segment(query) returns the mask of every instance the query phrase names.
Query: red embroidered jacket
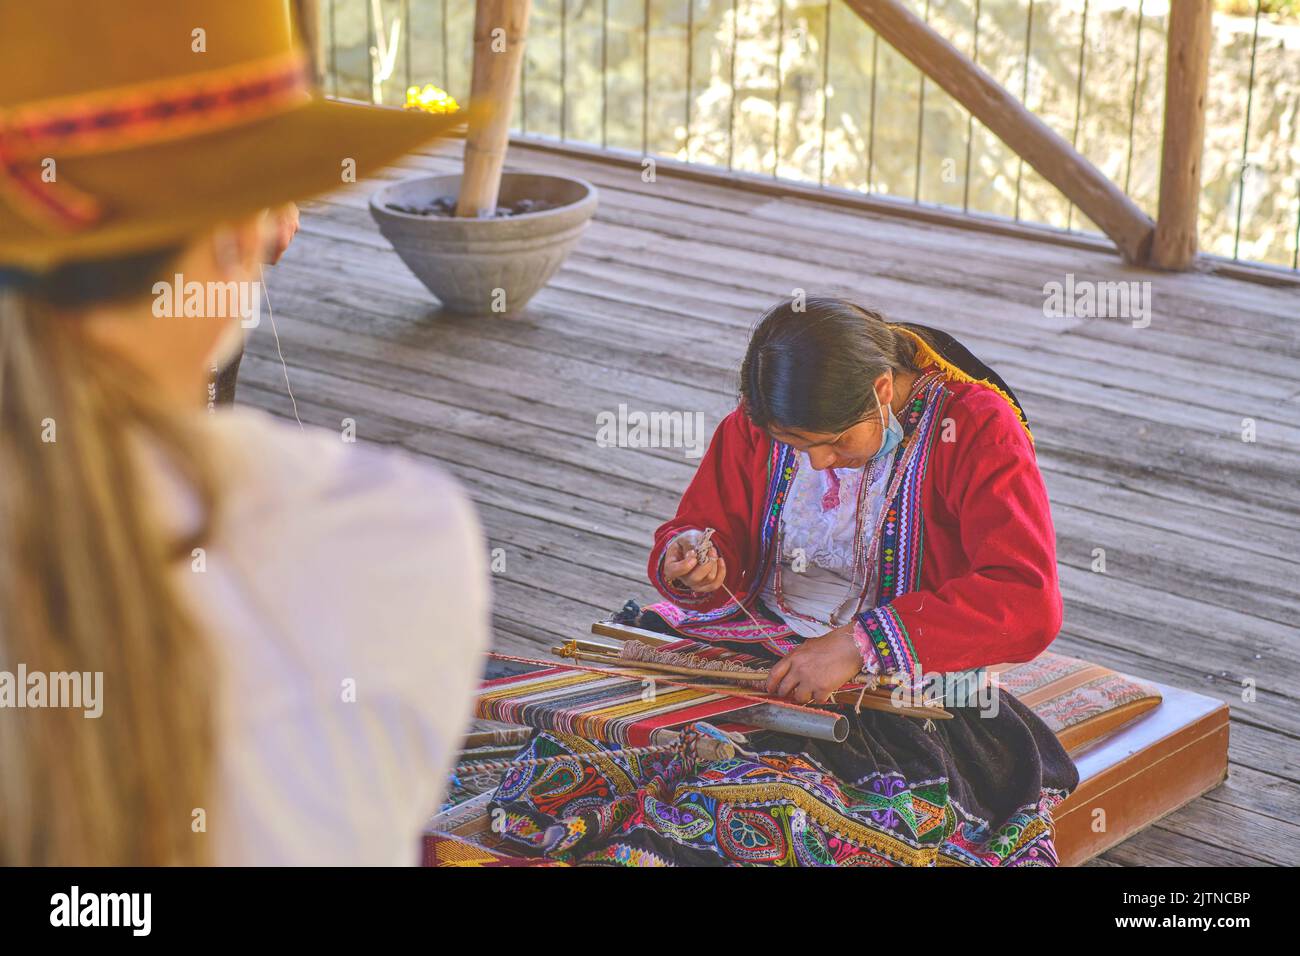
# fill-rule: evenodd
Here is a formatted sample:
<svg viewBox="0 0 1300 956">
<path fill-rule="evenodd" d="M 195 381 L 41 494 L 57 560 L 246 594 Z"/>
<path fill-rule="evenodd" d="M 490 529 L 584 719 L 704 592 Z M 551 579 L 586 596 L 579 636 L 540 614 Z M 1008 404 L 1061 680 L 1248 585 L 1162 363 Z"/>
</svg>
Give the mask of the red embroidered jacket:
<svg viewBox="0 0 1300 956">
<path fill-rule="evenodd" d="M 1053 527 L 1047 494 L 1030 440 L 1013 407 L 995 391 L 977 382 L 945 382 L 952 395 L 943 412 L 943 427 L 932 448 L 919 491 L 923 521 L 919 588 L 858 616 L 858 624 L 878 653 L 879 670 L 915 680 L 923 675 L 1033 659 L 1053 641 L 1062 623 Z M 693 612 L 711 611 L 730 602 L 721 588 L 705 596 L 676 590 L 660 578 L 660 562 L 668 542 L 683 529 L 715 527 L 714 542 L 727 565 L 726 584 L 747 607 L 763 582 L 754 580 L 763 559 L 760 531 L 767 512 L 768 468 L 774 441 L 738 408 L 721 421 L 673 519 L 658 527 L 649 560 L 649 578 L 668 600 Z"/>
</svg>

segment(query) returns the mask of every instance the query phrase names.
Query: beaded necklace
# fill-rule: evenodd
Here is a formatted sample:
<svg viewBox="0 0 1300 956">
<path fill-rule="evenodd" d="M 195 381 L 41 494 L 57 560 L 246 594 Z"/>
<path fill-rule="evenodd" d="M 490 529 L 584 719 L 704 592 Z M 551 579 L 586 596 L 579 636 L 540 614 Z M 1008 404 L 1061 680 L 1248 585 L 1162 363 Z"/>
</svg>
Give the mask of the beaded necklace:
<svg viewBox="0 0 1300 956">
<path fill-rule="evenodd" d="M 859 487 L 855 515 L 854 550 L 854 571 L 846 594 L 855 593 L 860 572 L 865 571 L 865 585 L 860 592 L 854 614 L 860 612 L 868 594 L 875 594 L 879 585 L 879 562 L 868 559 L 876 554 L 890 513 L 889 503 L 894 500 L 904 479 L 916 457 L 921 444 L 915 440 L 919 432 L 917 425 L 925 408 L 930 385 L 942 377 L 937 371 L 922 373 L 914 382 L 907 401 L 906 435 L 892 457 L 893 468 L 879 515 L 875 523 L 869 542 L 864 547 L 862 530 L 867 492 L 878 476 L 876 459 L 870 461 Z M 774 592 L 780 613 L 810 622 L 825 623 L 793 610 L 786 604 L 782 587 L 784 534 L 783 522 L 778 521 L 775 548 Z M 792 467 L 797 471 L 799 459 L 795 457 Z"/>
</svg>

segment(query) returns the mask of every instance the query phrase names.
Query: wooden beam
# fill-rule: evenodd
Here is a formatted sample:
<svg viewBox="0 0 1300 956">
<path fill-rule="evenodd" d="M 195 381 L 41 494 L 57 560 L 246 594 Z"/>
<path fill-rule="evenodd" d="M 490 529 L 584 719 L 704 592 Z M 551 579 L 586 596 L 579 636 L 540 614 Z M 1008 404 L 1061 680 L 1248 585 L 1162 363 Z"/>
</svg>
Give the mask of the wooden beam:
<svg viewBox="0 0 1300 956">
<path fill-rule="evenodd" d="M 1157 224 L 1150 261 L 1157 267 L 1174 270 L 1186 269 L 1196 257 L 1198 249 L 1198 219 L 1205 124 L 1205 111 L 1212 27 L 1212 0 L 1180 0 L 1170 5 L 1168 33 L 1165 111 Z"/>
<path fill-rule="evenodd" d="M 476 8 L 469 126 L 464 155 L 464 171 L 455 214 L 460 217 L 490 216 L 497 206 L 501 175 L 509 140 L 510 119 L 517 94 L 531 0 L 478 0 Z"/>
<path fill-rule="evenodd" d="M 897 0 L 846 0 L 847 5 L 882 37 L 979 120 L 1097 224 L 1130 263 L 1145 263 L 1149 252 L 1155 223 L 1121 190 L 1065 140 L 1034 115 L 990 76 Z"/>
</svg>

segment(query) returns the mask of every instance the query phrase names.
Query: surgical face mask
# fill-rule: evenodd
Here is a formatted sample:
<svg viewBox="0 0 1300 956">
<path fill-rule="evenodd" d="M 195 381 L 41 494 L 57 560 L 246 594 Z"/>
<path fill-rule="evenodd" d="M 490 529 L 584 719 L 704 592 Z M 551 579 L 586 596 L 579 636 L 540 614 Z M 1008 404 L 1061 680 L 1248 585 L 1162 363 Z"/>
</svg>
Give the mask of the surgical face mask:
<svg viewBox="0 0 1300 956">
<path fill-rule="evenodd" d="M 872 458 L 879 458 L 892 452 L 901 442 L 903 438 L 903 429 L 900 423 L 889 406 L 882 404 L 880 408 L 882 425 L 882 443 L 878 452 Z"/>
</svg>

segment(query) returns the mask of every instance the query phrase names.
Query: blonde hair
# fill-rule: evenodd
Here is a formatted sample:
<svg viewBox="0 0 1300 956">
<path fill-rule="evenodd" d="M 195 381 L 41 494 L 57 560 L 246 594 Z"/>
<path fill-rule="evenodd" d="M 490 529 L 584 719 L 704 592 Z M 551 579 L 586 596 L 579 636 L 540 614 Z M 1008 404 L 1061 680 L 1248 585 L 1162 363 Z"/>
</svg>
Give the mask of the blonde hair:
<svg viewBox="0 0 1300 956">
<path fill-rule="evenodd" d="M 213 784 L 215 699 L 211 654 L 173 579 L 176 567 L 205 534 L 215 505 L 202 451 L 177 414 L 160 400 L 136 370 L 92 345 L 78 321 L 79 307 L 136 298 L 175 256 L 170 252 L 68 268 L 22 290 L 0 284 L 0 671 L 102 673 L 102 716 L 88 719 L 81 708 L 0 709 L 0 865 L 157 865 L 207 862 L 206 838 L 192 827 L 195 810 L 207 810 Z M 142 489 L 139 456 L 141 442 L 158 450 L 198 495 L 204 517 L 197 540 L 169 540 Z"/>
</svg>

